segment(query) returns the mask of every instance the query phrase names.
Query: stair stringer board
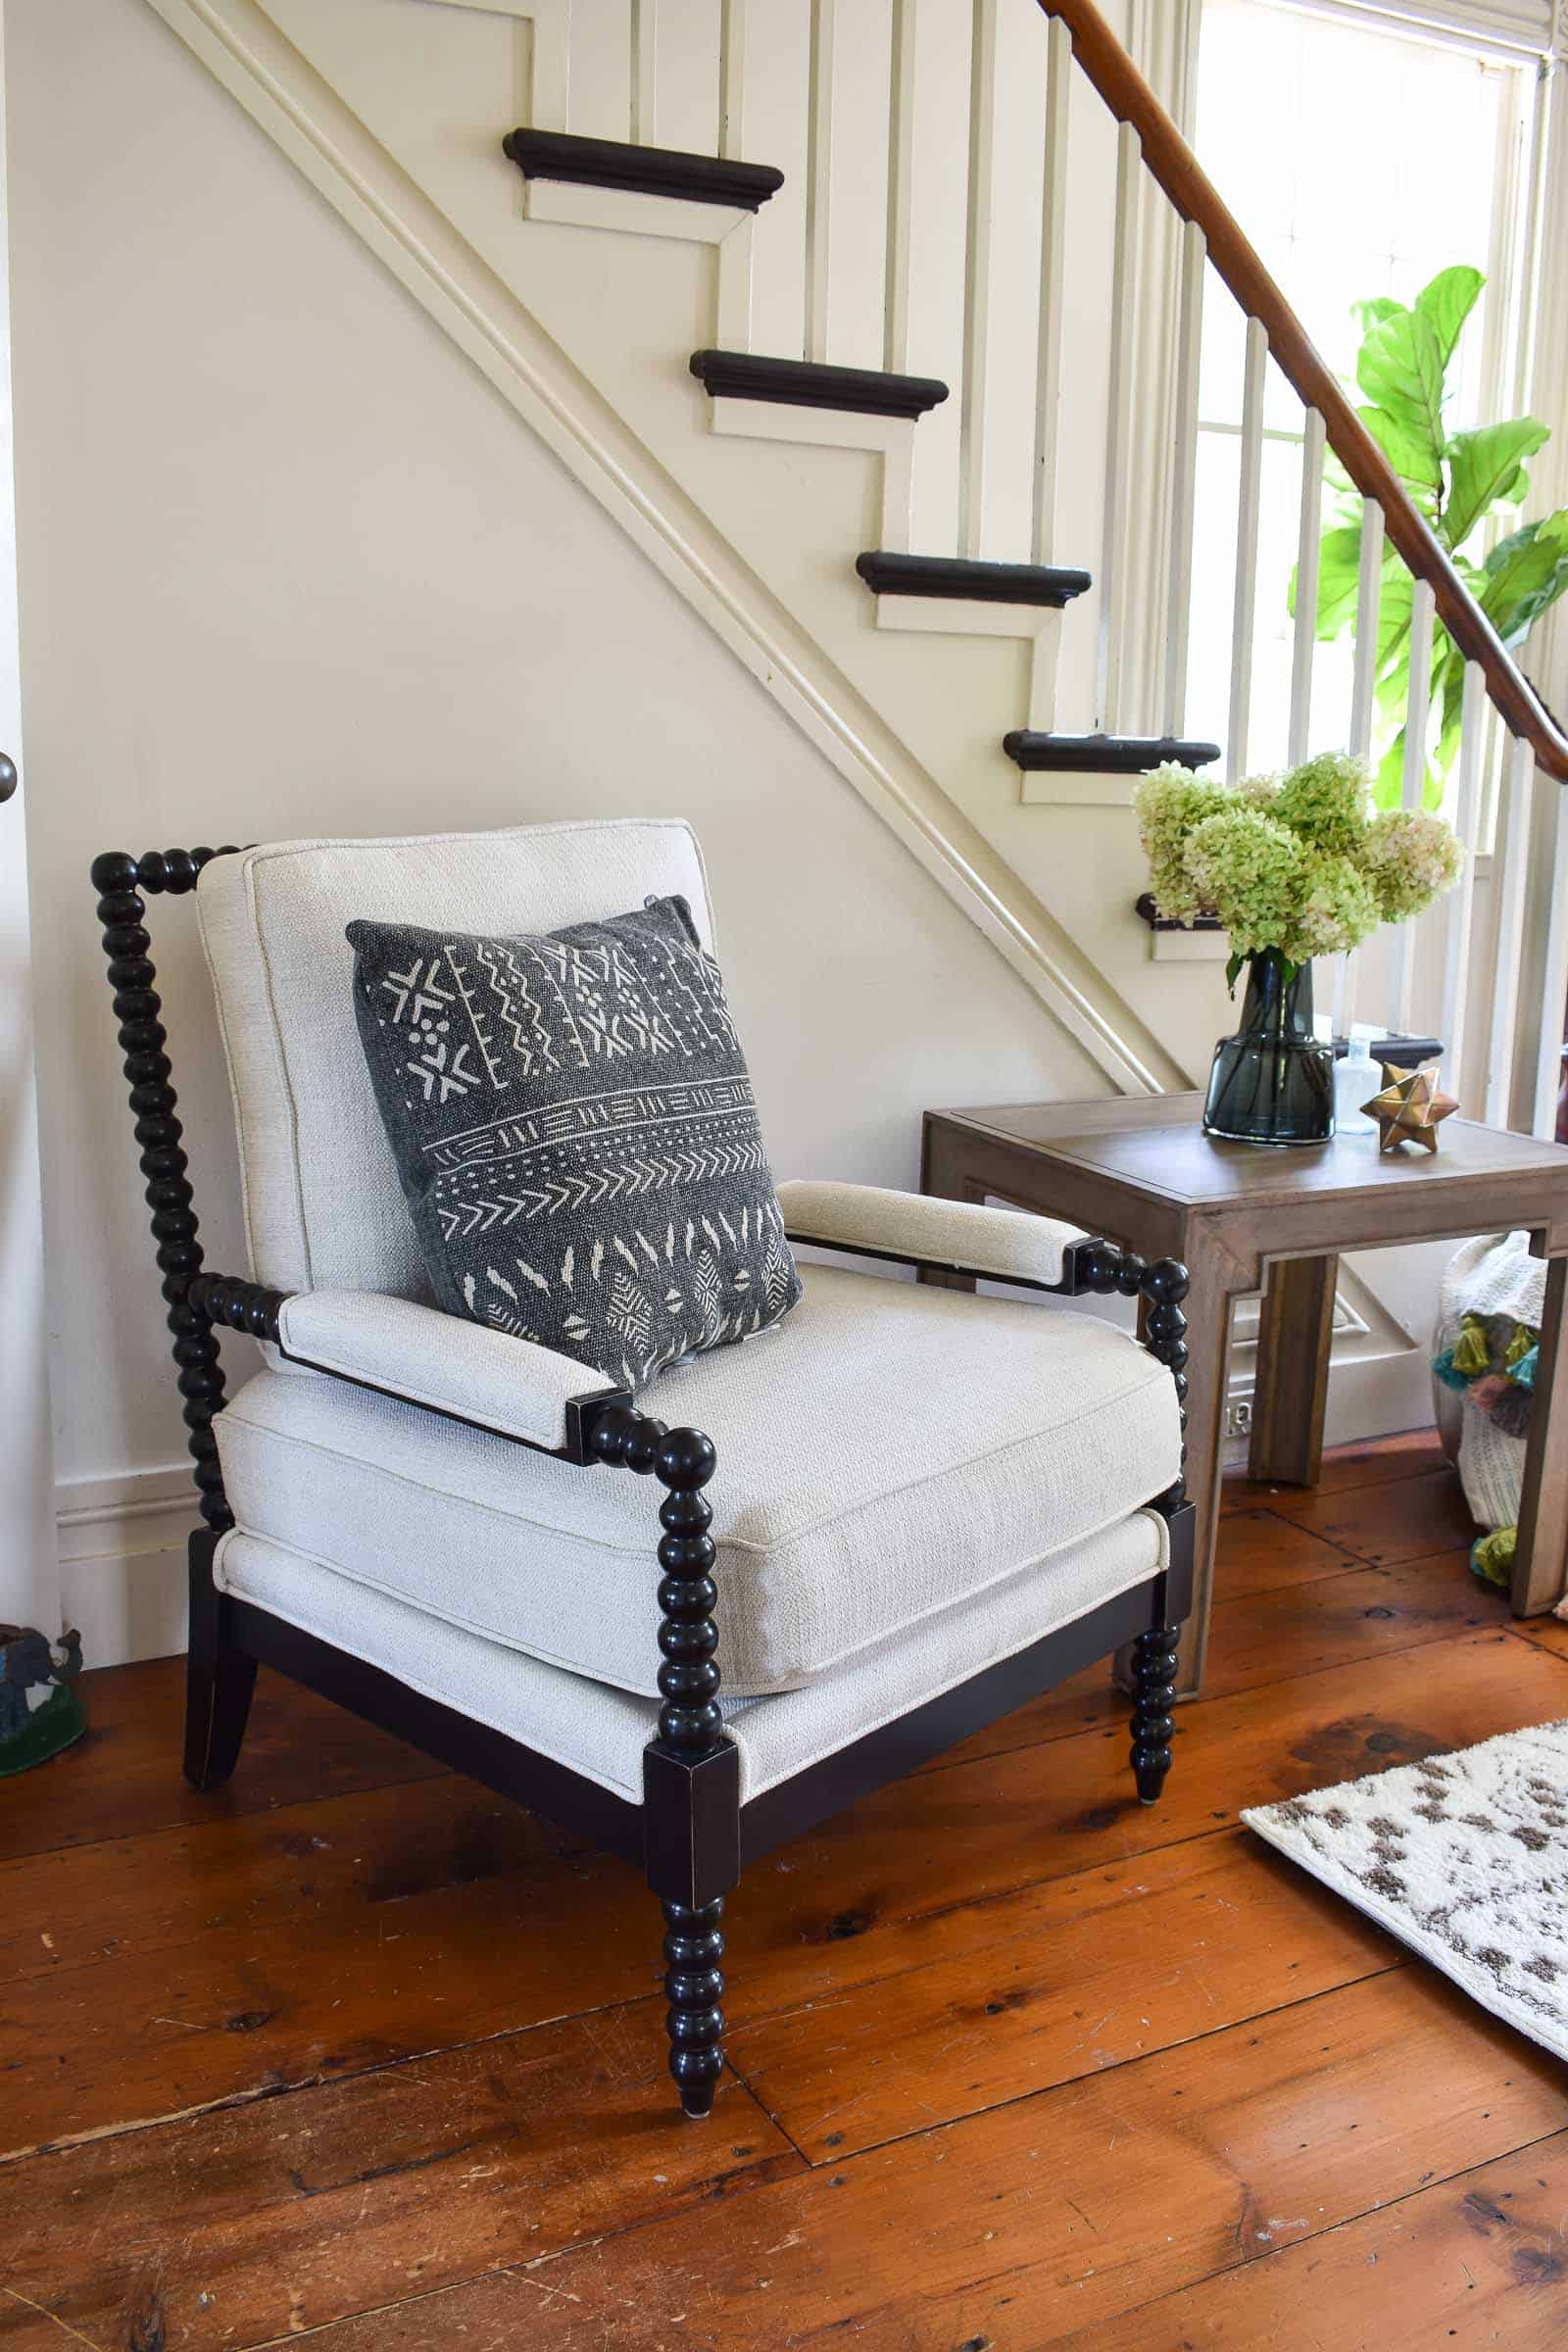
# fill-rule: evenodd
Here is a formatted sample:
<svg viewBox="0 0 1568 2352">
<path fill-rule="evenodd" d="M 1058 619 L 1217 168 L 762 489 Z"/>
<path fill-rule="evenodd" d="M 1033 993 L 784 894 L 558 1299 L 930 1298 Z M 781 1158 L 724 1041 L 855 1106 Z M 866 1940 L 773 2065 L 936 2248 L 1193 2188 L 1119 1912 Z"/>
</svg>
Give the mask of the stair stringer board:
<svg viewBox="0 0 1568 2352">
<path fill-rule="evenodd" d="M 789 610 L 432 196 L 424 190 L 256 0 L 147 0 L 149 5 L 737 656 L 1119 1090 L 1137 1094 L 1183 1082 L 1183 1072 L 1046 906 Z M 496 219 L 516 232 L 521 214 L 516 175 L 501 157 L 498 134 L 493 172 L 501 190 Z M 859 533 L 846 537 L 845 567 L 852 576 Z M 519 22 L 530 12 L 515 4 L 505 12 Z"/>
</svg>

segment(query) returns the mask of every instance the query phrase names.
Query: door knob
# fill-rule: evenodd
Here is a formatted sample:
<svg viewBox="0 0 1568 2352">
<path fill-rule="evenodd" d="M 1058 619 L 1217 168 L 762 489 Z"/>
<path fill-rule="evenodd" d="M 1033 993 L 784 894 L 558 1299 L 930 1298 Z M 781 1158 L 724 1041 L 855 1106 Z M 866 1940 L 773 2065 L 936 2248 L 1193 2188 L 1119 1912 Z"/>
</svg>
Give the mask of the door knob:
<svg viewBox="0 0 1568 2352">
<path fill-rule="evenodd" d="M 0 753 L 0 805 L 9 800 L 16 791 L 19 779 L 16 763 L 6 755 Z"/>
</svg>

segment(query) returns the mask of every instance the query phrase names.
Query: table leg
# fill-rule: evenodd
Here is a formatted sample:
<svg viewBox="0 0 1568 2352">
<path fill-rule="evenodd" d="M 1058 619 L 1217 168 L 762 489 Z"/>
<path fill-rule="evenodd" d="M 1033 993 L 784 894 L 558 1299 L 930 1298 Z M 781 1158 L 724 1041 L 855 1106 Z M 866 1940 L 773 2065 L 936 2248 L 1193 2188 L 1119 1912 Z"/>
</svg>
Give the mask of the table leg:
<svg viewBox="0 0 1568 2352">
<path fill-rule="evenodd" d="M 1248 1473 L 1253 1480 L 1302 1486 L 1315 1485 L 1320 1471 L 1338 1258 L 1333 1254 L 1278 1260 L 1268 1268 L 1259 1329 Z"/>
<path fill-rule="evenodd" d="M 1568 1308 L 1568 1257 L 1549 1258 L 1533 1409 L 1527 1446 L 1517 1544 L 1511 1583 L 1511 1602 L 1516 1615 L 1540 1614 L 1551 1609 L 1562 1595 L 1568 1569 L 1568 1333 L 1563 1329 Z"/>
</svg>

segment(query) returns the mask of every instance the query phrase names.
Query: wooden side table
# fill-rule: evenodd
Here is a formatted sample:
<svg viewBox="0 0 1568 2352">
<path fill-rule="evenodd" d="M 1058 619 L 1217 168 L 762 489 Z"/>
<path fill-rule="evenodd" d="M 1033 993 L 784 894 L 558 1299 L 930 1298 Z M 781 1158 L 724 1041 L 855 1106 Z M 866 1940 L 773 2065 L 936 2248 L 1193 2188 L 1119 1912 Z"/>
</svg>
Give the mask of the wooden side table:
<svg viewBox="0 0 1568 2352">
<path fill-rule="evenodd" d="M 990 1198 L 1061 1219 L 1148 1257 L 1177 1256 L 1189 1267 L 1188 1489 L 1197 1507 L 1197 1588 L 1181 1659 L 1183 1695 L 1200 1689 L 1211 1589 L 1231 1308 L 1238 1296 L 1264 1292 L 1250 1463 L 1253 1478 L 1311 1486 L 1319 1471 L 1338 1252 L 1524 1228 L 1549 1269 L 1512 1587 L 1515 1613 L 1539 1614 L 1556 1603 L 1568 1575 L 1568 1349 L 1562 1329 L 1568 1298 L 1568 1149 L 1451 1117 L 1443 1127 L 1439 1151 L 1379 1156 L 1372 1135 L 1346 1136 L 1320 1146 L 1281 1151 L 1213 1142 L 1200 1131 L 1201 1095 L 1197 1094 L 926 1112 L 921 1189 L 938 1197 L 974 1201 Z"/>
</svg>

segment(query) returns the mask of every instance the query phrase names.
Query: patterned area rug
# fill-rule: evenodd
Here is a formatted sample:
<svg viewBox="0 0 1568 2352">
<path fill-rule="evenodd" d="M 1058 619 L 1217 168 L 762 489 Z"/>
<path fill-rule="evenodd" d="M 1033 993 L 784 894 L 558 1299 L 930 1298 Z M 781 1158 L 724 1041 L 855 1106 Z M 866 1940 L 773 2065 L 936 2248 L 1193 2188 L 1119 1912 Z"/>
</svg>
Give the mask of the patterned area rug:
<svg viewBox="0 0 1568 2352">
<path fill-rule="evenodd" d="M 1568 2058 L 1568 1720 L 1496 1737 L 1481 1744 L 1241 1814 L 1252 1830 L 1440 1969 L 1475 2000 L 1561 2057 Z"/>
</svg>

